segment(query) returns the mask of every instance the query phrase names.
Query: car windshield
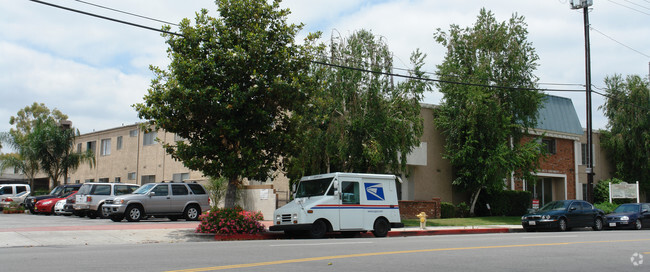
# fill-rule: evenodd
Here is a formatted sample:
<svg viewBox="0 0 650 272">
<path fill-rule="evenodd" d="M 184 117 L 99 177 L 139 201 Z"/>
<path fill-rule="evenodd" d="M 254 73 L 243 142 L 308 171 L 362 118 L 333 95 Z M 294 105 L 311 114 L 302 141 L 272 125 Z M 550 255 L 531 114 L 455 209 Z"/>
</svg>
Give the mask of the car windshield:
<svg viewBox="0 0 650 272">
<path fill-rule="evenodd" d="M 331 177 L 329 178 L 310 180 L 301 181 L 298 186 L 296 193 L 296 198 L 316 196 L 321 196 L 325 194 L 330 185 L 333 178 Z"/>
<path fill-rule="evenodd" d="M 565 201 L 553 201 L 543 206 L 540 210 L 541 211 L 559 210 L 563 210 L 567 208 L 570 203 L 571 202 Z"/>
<path fill-rule="evenodd" d="M 614 213 L 625 213 L 634 212 L 638 212 L 639 209 L 637 205 L 619 205 L 614 211 Z"/>
<path fill-rule="evenodd" d="M 148 184 L 146 184 L 134 191 L 132 194 L 145 194 L 152 188 L 157 184 L 151 183 Z"/>
<path fill-rule="evenodd" d="M 63 187 L 59 186 L 55 187 L 49 194 L 50 195 L 57 195 L 61 193 L 63 189 Z"/>
</svg>

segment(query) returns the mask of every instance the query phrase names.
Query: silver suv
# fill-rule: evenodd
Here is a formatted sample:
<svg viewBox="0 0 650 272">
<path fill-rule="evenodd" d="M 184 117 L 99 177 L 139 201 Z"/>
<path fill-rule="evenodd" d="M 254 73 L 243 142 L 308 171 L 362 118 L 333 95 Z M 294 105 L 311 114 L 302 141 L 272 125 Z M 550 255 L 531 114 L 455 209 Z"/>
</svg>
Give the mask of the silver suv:
<svg viewBox="0 0 650 272">
<path fill-rule="evenodd" d="M 75 202 L 73 205 L 75 215 L 82 216 L 86 215 L 90 218 L 93 219 L 97 217 L 104 218 L 108 218 L 108 214 L 103 213 L 101 208 L 105 202 L 106 199 L 122 195 L 129 194 L 135 191 L 140 186 L 135 184 L 113 183 L 83 183 L 75 197 Z"/>
<path fill-rule="evenodd" d="M 203 186 L 197 183 L 148 183 L 139 188 L 131 194 L 121 196 L 106 200 L 103 206 L 103 212 L 109 216 L 112 221 L 118 222 L 125 218 L 131 222 L 136 222 L 149 216 L 160 217 L 166 217 L 173 221 L 181 217 L 187 220 L 198 220 L 199 216 L 202 212 L 210 209 L 208 194 Z"/>
</svg>

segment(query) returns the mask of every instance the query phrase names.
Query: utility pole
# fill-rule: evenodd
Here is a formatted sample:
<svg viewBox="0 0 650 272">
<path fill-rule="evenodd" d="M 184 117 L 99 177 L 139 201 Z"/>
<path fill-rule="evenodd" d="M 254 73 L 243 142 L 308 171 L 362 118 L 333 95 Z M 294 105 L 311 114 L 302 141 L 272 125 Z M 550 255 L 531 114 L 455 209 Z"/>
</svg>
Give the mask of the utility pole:
<svg viewBox="0 0 650 272">
<path fill-rule="evenodd" d="M 592 116 L 591 89 L 591 79 L 590 56 L 589 22 L 588 11 L 589 7 L 593 5 L 593 0 L 571 0 L 570 3 L 572 9 L 582 9 L 584 17 L 585 54 L 586 88 L 586 113 L 587 121 L 586 119 L 587 127 L 587 150 L 588 164 L 586 169 L 587 179 L 587 201 L 593 203 L 593 161 Z"/>
</svg>

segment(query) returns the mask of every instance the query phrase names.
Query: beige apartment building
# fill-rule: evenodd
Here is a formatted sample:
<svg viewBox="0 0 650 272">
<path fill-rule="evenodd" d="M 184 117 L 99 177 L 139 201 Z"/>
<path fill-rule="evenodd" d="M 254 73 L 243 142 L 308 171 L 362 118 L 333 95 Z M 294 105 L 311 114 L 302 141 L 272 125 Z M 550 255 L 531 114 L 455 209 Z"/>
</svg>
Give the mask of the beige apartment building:
<svg viewBox="0 0 650 272">
<path fill-rule="evenodd" d="M 192 171 L 183 166 L 181 162 L 174 159 L 164 151 L 161 144 L 156 141 L 157 137 L 161 142 L 170 142 L 179 140 L 175 134 L 166 132 L 145 132 L 141 130 L 139 124 L 134 124 L 80 135 L 76 140 L 76 151 L 81 153 L 91 149 L 96 155 L 96 164 L 94 168 L 90 168 L 88 164 L 83 164 L 68 177 L 67 183 L 102 182 L 116 182 L 140 184 L 168 181 L 180 182 L 186 180 L 195 181 L 202 181 L 206 180 L 202 173 L 197 171 Z"/>
</svg>

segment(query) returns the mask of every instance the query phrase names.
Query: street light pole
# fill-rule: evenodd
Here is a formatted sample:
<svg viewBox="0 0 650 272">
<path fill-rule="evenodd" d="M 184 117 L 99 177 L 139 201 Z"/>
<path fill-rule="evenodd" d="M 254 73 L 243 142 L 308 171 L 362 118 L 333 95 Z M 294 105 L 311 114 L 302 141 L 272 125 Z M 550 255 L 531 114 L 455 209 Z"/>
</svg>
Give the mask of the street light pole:
<svg viewBox="0 0 650 272">
<path fill-rule="evenodd" d="M 593 0 L 571 0 L 571 9 L 583 9 L 584 23 L 585 49 L 586 98 L 587 147 L 587 159 L 588 163 L 586 171 L 587 177 L 587 200 L 593 204 L 593 154 L 592 121 L 591 81 L 590 54 L 589 23 L 588 10 L 589 6 L 593 5 Z"/>
</svg>

